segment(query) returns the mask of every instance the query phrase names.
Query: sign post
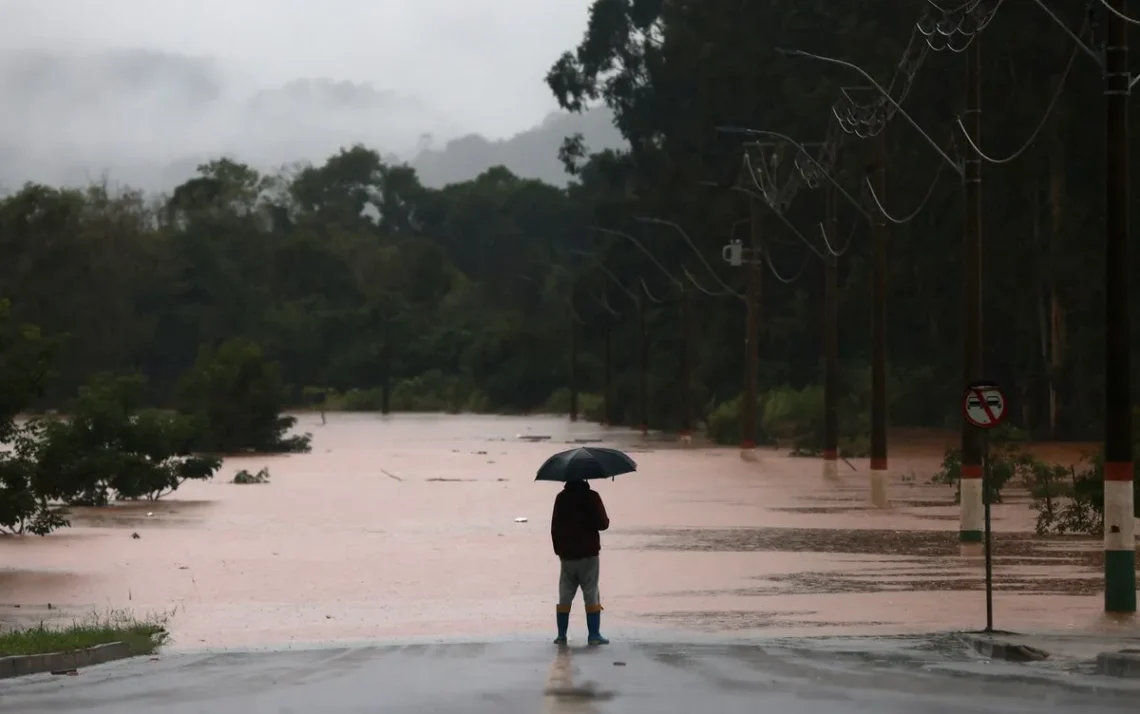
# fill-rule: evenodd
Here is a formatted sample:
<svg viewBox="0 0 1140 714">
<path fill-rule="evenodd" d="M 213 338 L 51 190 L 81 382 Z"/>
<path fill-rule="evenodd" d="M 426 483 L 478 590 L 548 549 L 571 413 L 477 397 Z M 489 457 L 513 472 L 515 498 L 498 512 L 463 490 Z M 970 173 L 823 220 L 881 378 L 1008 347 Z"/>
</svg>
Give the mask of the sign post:
<svg viewBox="0 0 1140 714">
<path fill-rule="evenodd" d="M 992 382 L 974 382 L 965 389 L 962 406 L 965 419 L 970 425 L 981 430 L 982 466 L 982 497 L 984 512 L 984 545 L 986 601 L 986 633 L 993 632 L 992 567 L 991 511 L 992 493 L 992 477 L 988 453 L 988 441 L 985 432 L 1000 425 L 1008 413 L 1006 396 L 999 386 Z"/>
</svg>

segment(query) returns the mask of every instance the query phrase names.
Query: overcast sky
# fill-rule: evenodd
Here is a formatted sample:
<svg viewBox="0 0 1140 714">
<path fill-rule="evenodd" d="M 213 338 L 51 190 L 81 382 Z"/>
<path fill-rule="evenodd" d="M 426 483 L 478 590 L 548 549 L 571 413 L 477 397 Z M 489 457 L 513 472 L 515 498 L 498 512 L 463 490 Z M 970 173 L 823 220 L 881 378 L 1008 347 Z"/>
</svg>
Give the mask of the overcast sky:
<svg viewBox="0 0 1140 714">
<path fill-rule="evenodd" d="M 327 77 L 361 82 L 414 95 L 464 124 L 464 128 L 491 136 L 508 135 L 538 122 L 555 105 L 542 79 L 559 53 L 577 43 L 584 29 L 589 0 L 1 0 L 0 5 L 0 42 L 6 48 L 148 48 L 217 58 L 244 77 L 264 83 L 278 83 L 300 77 Z"/>
<path fill-rule="evenodd" d="M 0 141 L 35 147 L 42 153 L 53 147 L 72 155 L 127 151 L 127 143 L 149 156 L 229 142 L 256 143 L 261 132 L 276 131 L 274 141 L 296 134 L 300 145 L 311 143 L 315 124 L 333 124 L 330 135 L 347 136 L 376 125 L 387 146 L 376 148 L 406 154 L 419 133 L 431 133 L 439 140 L 475 131 L 491 138 L 506 137 L 538 124 L 556 105 L 542 78 L 559 53 L 576 45 L 584 29 L 590 0 L 0 0 L 0 93 Z M 322 106 L 312 114 L 294 102 L 278 109 L 272 127 L 236 126 L 235 108 L 260 90 L 276 90 L 299 77 L 344 80 L 393 93 L 375 114 L 353 108 L 366 100 L 354 99 L 343 111 Z M 150 49 L 170 56 L 171 80 L 148 78 L 137 91 L 119 76 L 136 74 L 138 64 L 106 68 L 89 58 L 113 50 Z M 184 107 L 191 75 L 221 92 L 207 111 L 198 107 L 166 111 L 170 107 Z M 25 70 L 16 59 L 43 52 L 72 58 L 47 70 Z M 26 110 L 8 113 L 22 104 Z"/>
</svg>

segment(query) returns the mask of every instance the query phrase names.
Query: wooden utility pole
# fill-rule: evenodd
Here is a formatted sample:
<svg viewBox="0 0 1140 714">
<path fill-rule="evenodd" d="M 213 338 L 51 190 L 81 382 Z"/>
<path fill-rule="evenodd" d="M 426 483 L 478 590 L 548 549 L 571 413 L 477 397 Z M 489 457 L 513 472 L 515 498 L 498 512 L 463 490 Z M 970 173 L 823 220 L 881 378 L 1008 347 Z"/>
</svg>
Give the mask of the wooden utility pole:
<svg viewBox="0 0 1140 714">
<path fill-rule="evenodd" d="M 682 405 L 682 420 L 680 434 L 682 444 L 690 444 L 692 440 L 693 416 L 692 353 L 691 330 L 689 296 L 689 291 L 682 285 L 679 296 L 679 316 L 681 336 Z"/>
<path fill-rule="evenodd" d="M 1105 608 L 1107 612 L 1135 613 L 1137 604 L 1136 589 L 1135 542 L 1130 364 L 1129 267 L 1129 133 L 1128 124 L 1131 75 L 1128 64 L 1128 28 L 1122 16 L 1128 16 L 1127 0 L 1107 0 L 1108 12 L 1103 14 L 1107 29 L 1105 48 L 1106 152 L 1106 294 L 1104 490 Z"/>
<path fill-rule="evenodd" d="M 964 171 L 965 223 L 964 229 L 963 360 L 963 394 L 968 386 L 983 379 L 982 321 L 982 292 L 981 157 L 967 142 Z M 961 422 L 960 541 L 964 543 L 982 543 L 984 526 L 982 449 L 980 431 L 962 418 Z M 981 100 L 980 85 L 981 35 L 975 36 L 967 52 L 966 109 L 963 122 L 976 143 L 981 141 Z"/>
<path fill-rule="evenodd" d="M 569 417 L 571 422 L 577 422 L 579 414 L 578 373 L 578 320 L 571 309 L 570 318 L 570 341 L 569 384 L 570 393 L 569 398 Z"/>
<path fill-rule="evenodd" d="M 603 426 L 612 426 L 612 412 L 611 371 L 612 367 L 611 336 L 612 328 L 611 321 L 607 316 L 604 327 L 603 364 Z"/>
<path fill-rule="evenodd" d="M 838 257 L 829 249 L 825 260 L 824 283 L 824 310 L 823 329 L 824 355 L 824 421 L 822 453 L 824 479 L 838 480 L 838 373 L 839 369 L 838 348 Z M 838 233 L 837 190 L 834 184 L 830 184 L 826 196 L 826 222 L 833 246 Z"/>
<path fill-rule="evenodd" d="M 757 198 L 750 198 L 751 250 L 745 253 L 744 265 L 746 276 L 746 319 L 744 343 L 745 352 L 744 396 L 741 405 L 741 443 L 742 457 L 749 460 L 754 458 L 754 450 L 757 444 L 757 384 L 759 356 L 759 301 L 761 282 L 760 263 L 763 257 L 761 250 L 761 210 Z"/>
<path fill-rule="evenodd" d="M 871 500 L 875 506 L 886 507 L 888 499 L 887 495 L 888 477 L 886 367 L 886 276 L 888 229 L 882 212 L 876 209 L 873 213 L 872 326 L 871 401 Z M 886 154 L 885 129 L 874 138 L 872 168 L 875 191 L 880 201 L 884 201 L 886 194 Z"/>
<path fill-rule="evenodd" d="M 391 382 L 391 331 L 390 327 L 391 319 L 391 311 L 384 307 L 382 331 L 381 360 L 382 381 L 381 388 L 381 414 L 386 415 L 390 413 Z"/>
<path fill-rule="evenodd" d="M 637 320 L 639 361 L 639 413 L 640 421 L 639 428 L 643 437 L 647 434 L 649 421 L 648 406 L 648 381 L 649 359 L 649 348 L 646 330 L 646 299 L 638 294 L 635 299 L 635 304 Z"/>
</svg>

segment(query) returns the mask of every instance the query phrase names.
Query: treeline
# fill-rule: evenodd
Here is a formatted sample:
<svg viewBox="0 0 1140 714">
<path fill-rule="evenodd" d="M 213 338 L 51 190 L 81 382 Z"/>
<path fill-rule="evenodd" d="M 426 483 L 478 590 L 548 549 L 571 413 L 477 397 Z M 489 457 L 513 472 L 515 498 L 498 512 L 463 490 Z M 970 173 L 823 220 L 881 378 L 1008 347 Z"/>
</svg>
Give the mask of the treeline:
<svg viewBox="0 0 1140 714">
<path fill-rule="evenodd" d="M 760 233 L 766 266 L 761 289 L 761 392 L 787 382 L 797 390 L 821 380 L 824 266 L 827 178 L 795 178 L 805 158 L 779 137 L 725 132 L 729 126 L 789 135 L 828 164 L 847 195 L 836 197 L 839 226 L 828 230 L 839 258 L 840 355 L 846 367 L 845 393 L 861 401 L 870 350 L 872 297 L 869 216 L 881 212 L 866 188 L 878 141 L 836 131 L 836 117 L 889 116 L 885 131 L 885 192 L 877 197 L 887 213 L 886 324 L 889 414 L 894 425 L 958 426 L 963 373 L 963 183 L 950 164 L 965 159 L 966 140 L 956 122 L 966 108 L 966 54 L 948 50 L 980 41 L 983 173 L 983 336 L 985 372 L 1010 395 L 1012 423 L 1041 438 L 1092 439 L 1103 435 L 1105 314 L 1104 265 L 1105 164 L 1102 72 L 1056 23 L 1060 20 L 1092 46 L 1105 42 L 1102 6 L 1057 7 L 1052 18 L 1033 3 L 972 2 L 944 4 L 889 0 L 778 0 L 743 4 L 729 0 L 682 4 L 647 0 L 594 0 L 584 38 L 553 64 L 546 82 L 564 108 L 575 111 L 599 101 L 610 107 L 631 149 L 609 163 L 621 177 L 622 195 L 605 217 L 608 226 L 672 241 L 670 230 L 639 226 L 632 216 L 666 217 L 686 229 L 710 257 L 733 236 L 748 241 L 749 198 L 739 188 L 763 195 Z M 736 299 L 726 298 L 715 316 L 703 315 L 702 366 L 714 352 L 719 374 L 740 375 L 741 331 Z M 799 50 L 859 65 L 902 104 L 903 112 L 882 112 L 888 104 L 850 67 L 784 51 Z M 1133 357 L 1140 356 L 1140 289 L 1131 291 Z M 752 146 L 753 177 L 745 177 L 741 156 L 748 141 Z M 718 286 L 693 260 L 688 266 L 714 293 Z M 783 160 L 762 170 L 760 155 L 778 152 Z M 1140 277 L 1140 250 L 1131 250 L 1130 274 Z M 584 163 L 590 155 L 570 142 L 568 156 Z M 838 149 L 834 163 L 817 143 Z"/>
<path fill-rule="evenodd" d="M 675 4 L 598 0 L 583 44 L 550 71 L 550 89 L 571 110 L 600 98 L 611 106 L 629 151 L 592 153 L 571 137 L 561 155 L 574 177 L 566 188 L 520 178 L 501 168 L 441 189 L 424 188 L 411 168 L 387 163 L 366 147 L 346 148 L 320 164 L 267 175 L 228 158 L 213 161 L 167 196 L 97 185 L 78 190 L 30 185 L 0 201 L 0 293 L 11 300 L 13 320 L 64 339 L 38 408 L 64 407 L 93 373 L 146 375 L 141 401 L 156 408 L 175 405 L 179 382 L 202 350 L 241 337 L 280 369 L 284 405 L 351 409 L 518 412 L 570 408 L 576 390 L 578 410 L 599 420 L 673 430 L 704 420 L 717 440 L 734 441 L 745 370 L 743 275 L 719 258 L 725 242 L 748 234 L 749 198 L 722 185 L 739 176 L 742 138 L 717 131 L 725 125 L 773 129 L 805 141 L 822 140 L 839 88 L 850 82 L 832 65 L 784 56 L 777 47 L 803 48 L 858 62 L 888 85 L 922 10 L 909 2 L 804 2 Z M 1014 162 L 984 167 L 985 364 L 1013 398 L 1012 423 L 1038 437 L 1090 439 L 1100 435 L 1103 397 L 1103 249 L 1092 237 L 1103 233 L 1103 155 L 1097 121 L 1081 108 L 1099 103 L 1099 86 L 1079 57 L 1040 136 Z M 931 195 L 913 220 L 891 225 L 887 283 L 888 401 L 894 426 L 954 427 L 960 420 L 962 296 L 962 186 L 927 142 L 896 118 L 887 130 L 887 209 L 904 217 Z M 808 185 L 784 211 L 759 216 L 766 249 L 760 289 L 759 423 L 767 436 L 811 446 L 822 427 L 823 264 L 790 229 L 814 241 L 824 209 L 824 191 Z M 1004 8 L 985 31 L 985 148 L 1015 150 L 1031 135 L 1068 66 L 1070 40 L 1031 8 Z M 839 201 L 839 238 L 852 240 L 839 265 L 841 430 L 854 441 L 867 429 L 871 302 L 868 227 L 852 205 Z M 962 56 L 931 51 L 906 83 L 905 108 L 951 158 L 961 155 L 953 124 L 962 107 Z M 869 146 L 851 136 L 836 168 L 848 194 L 860 202 Z M 689 234 L 691 246 L 677 229 L 641 218 L 670 220 Z"/>
</svg>

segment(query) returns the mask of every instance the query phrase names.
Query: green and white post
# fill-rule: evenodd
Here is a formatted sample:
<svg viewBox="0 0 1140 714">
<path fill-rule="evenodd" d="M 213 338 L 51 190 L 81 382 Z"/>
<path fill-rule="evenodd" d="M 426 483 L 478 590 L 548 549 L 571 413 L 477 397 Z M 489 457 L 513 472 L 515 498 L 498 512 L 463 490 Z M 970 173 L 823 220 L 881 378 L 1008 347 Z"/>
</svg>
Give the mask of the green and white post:
<svg viewBox="0 0 1140 714">
<path fill-rule="evenodd" d="M 1129 220 L 1132 204 L 1129 194 L 1129 99 L 1133 78 L 1128 59 L 1127 0 L 1106 0 L 1104 53 L 1106 118 L 1105 303 L 1105 400 L 1104 489 L 1105 611 L 1113 613 L 1135 613 L 1137 604 L 1135 558 L 1135 530 L 1131 396 L 1131 355 L 1129 302 L 1130 262 L 1129 255 L 1130 235 Z"/>
<path fill-rule="evenodd" d="M 981 544 L 983 539 L 983 468 L 981 463 L 963 463 L 961 467 L 960 490 L 960 542 L 964 544 Z"/>
<path fill-rule="evenodd" d="M 1133 483 L 1133 466 L 1131 462 L 1118 461 L 1110 462 L 1106 460 L 1104 467 L 1104 500 L 1105 612 L 1134 613 L 1137 607 L 1134 498 Z"/>
</svg>

